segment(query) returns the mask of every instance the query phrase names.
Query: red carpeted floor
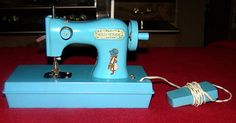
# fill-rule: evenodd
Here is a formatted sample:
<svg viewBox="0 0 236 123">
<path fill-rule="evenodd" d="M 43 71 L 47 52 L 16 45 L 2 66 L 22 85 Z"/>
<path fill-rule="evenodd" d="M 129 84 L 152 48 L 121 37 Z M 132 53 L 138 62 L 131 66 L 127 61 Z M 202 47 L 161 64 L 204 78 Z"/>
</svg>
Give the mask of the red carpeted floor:
<svg viewBox="0 0 236 123">
<path fill-rule="evenodd" d="M 142 65 L 145 69 L 148 75 L 157 75 L 165 77 L 179 85 L 183 86 L 186 82 L 195 81 L 204 81 L 206 80 L 226 88 L 232 92 L 233 96 L 232 100 L 227 103 L 208 103 L 199 107 L 187 106 L 177 108 L 173 108 L 167 103 L 166 92 L 176 88 L 174 88 L 162 83 L 153 85 L 155 91 L 155 95 L 152 98 L 150 106 L 148 109 L 9 109 L 4 95 L 0 95 L 0 123 L 60 123 L 64 122 L 71 123 L 98 123 L 102 122 L 115 123 L 122 123 L 127 122 L 132 123 L 136 123 L 168 122 L 202 122 L 206 123 L 219 122 L 236 122 L 236 102 L 235 98 L 236 92 L 236 47 L 235 43 L 230 45 L 222 45 L 221 43 L 217 43 L 204 48 L 156 48 L 140 49 L 136 52 L 129 53 L 128 64 L 133 64 Z M 2 92 L 3 88 L 4 82 L 15 68 L 17 65 L 28 64 L 47 64 L 44 49 L 40 48 L 0 48 L 0 54 L 1 58 L 0 63 L 0 89 Z M 95 63 L 96 54 L 91 52 L 96 52 L 95 48 L 66 48 L 63 64 L 91 64 Z M 220 91 L 219 94 L 220 98 L 227 98 L 228 95 Z"/>
</svg>

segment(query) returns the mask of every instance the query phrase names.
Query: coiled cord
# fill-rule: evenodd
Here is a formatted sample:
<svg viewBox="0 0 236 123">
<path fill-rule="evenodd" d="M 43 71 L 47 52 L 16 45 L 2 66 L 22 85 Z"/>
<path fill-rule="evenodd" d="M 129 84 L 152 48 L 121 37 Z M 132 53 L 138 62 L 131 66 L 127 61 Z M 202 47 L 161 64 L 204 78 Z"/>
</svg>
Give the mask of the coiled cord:
<svg viewBox="0 0 236 123">
<path fill-rule="evenodd" d="M 230 101 L 232 97 L 232 93 L 226 89 L 221 86 L 220 86 L 213 84 L 212 85 L 219 89 L 223 90 L 224 91 L 229 94 L 229 97 L 227 99 L 221 100 L 215 100 L 207 93 L 203 90 L 199 84 L 200 83 L 194 82 L 190 82 L 192 83 L 187 83 L 184 87 L 188 88 L 193 96 L 193 101 L 192 105 L 196 106 L 196 107 L 201 105 L 205 103 L 206 103 L 207 99 L 207 97 L 210 101 L 219 103 L 226 102 Z M 162 80 L 168 84 L 172 86 L 177 88 L 181 88 L 182 87 L 175 84 L 174 83 L 167 80 L 166 78 L 158 76 L 147 76 L 142 78 L 139 81 L 141 82 L 145 80 L 146 79 L 152 80 L 153 79 L 158 79 Z"/>
</svg>

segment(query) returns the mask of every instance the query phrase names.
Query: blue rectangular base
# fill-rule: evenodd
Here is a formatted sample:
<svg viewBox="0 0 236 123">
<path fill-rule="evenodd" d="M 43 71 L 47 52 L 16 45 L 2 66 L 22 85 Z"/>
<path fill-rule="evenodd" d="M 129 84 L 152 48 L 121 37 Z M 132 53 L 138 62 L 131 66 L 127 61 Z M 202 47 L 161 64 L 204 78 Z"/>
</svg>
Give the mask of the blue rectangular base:
<svg viewBox="0 0 236 123">
<path fill-rule="evenodd" d="M 94 67 L 93 65 L 62 65 L 60 66 L 63 71 L 67 71 L 72 72 L 72 77 L 68 79 L 47 79 L 43 77 L 44 73 L 45 73 L 51 70 L 51 65 L 20 65 L 16 69 L 8 79 L 5 83 L 4 89 L 3 93 L 5 94 L 10 108 L 148 108 L 153 93 L 152 85 L 151 81 L 139 82 L 139 79 L 147 75 L 141 66 L 128 66 L 128 72 L 135 75 L 134 81 L 129 78 L 126 79 L 112 80 L 97 79 L 92 77 L 91 74 Z"/>
</svg>

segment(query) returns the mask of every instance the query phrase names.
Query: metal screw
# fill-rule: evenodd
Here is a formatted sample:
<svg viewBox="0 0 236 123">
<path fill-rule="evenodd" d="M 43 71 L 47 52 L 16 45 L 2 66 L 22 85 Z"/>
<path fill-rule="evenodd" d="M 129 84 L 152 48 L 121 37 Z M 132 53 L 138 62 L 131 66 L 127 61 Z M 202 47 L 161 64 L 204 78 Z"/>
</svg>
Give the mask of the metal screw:
<svg viewBox="0 0 236 123">
<path fill-rule="evenodd" d="M 134 80 L 135 79 L 135 75 L 134 74 L 130 74 L 130 79 Z"/>
</svg>

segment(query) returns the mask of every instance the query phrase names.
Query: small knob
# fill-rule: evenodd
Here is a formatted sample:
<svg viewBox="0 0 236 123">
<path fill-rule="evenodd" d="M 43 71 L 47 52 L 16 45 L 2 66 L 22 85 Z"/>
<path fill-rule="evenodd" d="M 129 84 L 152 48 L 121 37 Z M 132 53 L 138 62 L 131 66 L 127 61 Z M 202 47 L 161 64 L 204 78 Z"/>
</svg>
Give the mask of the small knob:
<svg viewBox="0 0 236 123">
<path fill-rule="evenodd" d="M 149 33 L 139 33 L 138 35 L 138 39 L 141 40 L 148 40 L 149 38 Z"/>
</svg>

